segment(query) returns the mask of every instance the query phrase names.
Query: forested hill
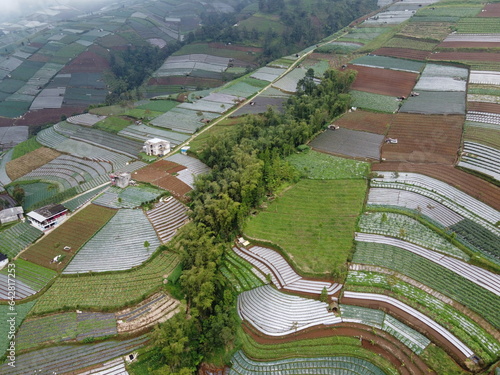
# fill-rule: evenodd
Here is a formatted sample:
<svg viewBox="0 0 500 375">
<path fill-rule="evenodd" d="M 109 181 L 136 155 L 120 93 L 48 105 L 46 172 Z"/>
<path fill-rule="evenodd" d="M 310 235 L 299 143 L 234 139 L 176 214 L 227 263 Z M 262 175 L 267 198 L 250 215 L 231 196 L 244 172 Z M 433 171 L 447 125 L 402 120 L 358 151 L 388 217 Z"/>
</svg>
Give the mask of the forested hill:
<svg viewBox="0 0 500 375">
<path fill-rule="evenodd" d="M 325 37 L 344 27 L 354 20 L 377 9 L 377 0 L 258 0 L 247 6 L 237 13 L 227 14 L 208 14 L 203 18 L 204 23 L 200 30 L 188 36 L 188 41 L 201 40 L 211 40 L 232 43 L 245 44 L 263 47 L 263 60 L 267 61 L 296 51 L 313 44 Z"/>
</svg>

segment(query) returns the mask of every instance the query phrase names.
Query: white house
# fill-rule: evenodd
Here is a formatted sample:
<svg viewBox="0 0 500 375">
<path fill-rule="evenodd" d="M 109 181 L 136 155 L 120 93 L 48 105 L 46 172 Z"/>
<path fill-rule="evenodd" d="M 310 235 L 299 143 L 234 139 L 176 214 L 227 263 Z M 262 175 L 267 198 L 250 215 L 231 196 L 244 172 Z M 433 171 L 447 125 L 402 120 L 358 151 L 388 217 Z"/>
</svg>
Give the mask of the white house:
<svg viewBox="0 0 500 375">
<path fill-rule="evenodd" d="M 64 221 L 67 217 L 68 211 L 65 207 L 60 204 L 52 204 L 54 205 L 49 205 L 36 210 L 32 211 L 27 214 L 27 218 L 30 224 L 35 227 L 44 231 L 55 227 Z"/>
<path fill-rule="evenodd" d="M 169 141 L 158 138 L 153 138 L 146 141 L 145 142 L 143 148 L 144 152 L 148 155 L 160 156 L 164 156 L 168 154 L 171 150 L 170 143 Z"/>
</svg>

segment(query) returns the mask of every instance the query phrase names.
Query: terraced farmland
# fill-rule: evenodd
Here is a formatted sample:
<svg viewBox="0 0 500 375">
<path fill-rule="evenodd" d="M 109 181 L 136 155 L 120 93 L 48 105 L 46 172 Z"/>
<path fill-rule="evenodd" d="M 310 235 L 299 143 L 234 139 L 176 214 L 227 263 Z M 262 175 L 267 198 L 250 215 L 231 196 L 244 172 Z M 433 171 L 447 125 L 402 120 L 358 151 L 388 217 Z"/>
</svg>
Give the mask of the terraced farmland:
<svg viewBox="0 0 500 375">
<path fill-rule="evenodd" d="M 120 308 L 127 304 L 137 303 L 150 293 L 160 288 L 164 280 L 178 263 L 178 257 L 170 253 L 161 253 L 144 265 L 131 271 L 114 274 L 108 274 L 65 277 L 58 278 L 51 287 L 37 302 L 33 310 L 33 314 L 42 314 L 60 310 L 65 307 L 71 309 L 82 308 L 103 311 Z"/>
<path fill-rule="evenodd" d="M 270 241 L 280 246 L 293 261 L 297 269 L 307 274 L 311 273 L 320 274 L 339 267 L 344 263 L 351 249 L 354 232 L 354 226 L 361 209 L 366 188 L 365 180 L 302 180 L 270 204 L 268 208 L 249 220 L 245 228 L 245 233 L 251 237 Z M 302 212 L 300 216 L 295 215 L 298 211 Z"/>
<path fill-rule="evenodd" d="M 90 205 L 68 219 L 66 221 L 24 252 L 19 256 L 23 259 L 48 268 L 60 271 L 68 264 L 72 257 L 78 250 L 85 243 L 104 225 L 115 215 L 116 210 L 111 209 L 94 205 Z M 52 260 L 59 255 L 63 255 L 62 259 L 56 263 Z M 66 246 L 70 247 L 69 251 L 63 250 Z"/>
</svg>

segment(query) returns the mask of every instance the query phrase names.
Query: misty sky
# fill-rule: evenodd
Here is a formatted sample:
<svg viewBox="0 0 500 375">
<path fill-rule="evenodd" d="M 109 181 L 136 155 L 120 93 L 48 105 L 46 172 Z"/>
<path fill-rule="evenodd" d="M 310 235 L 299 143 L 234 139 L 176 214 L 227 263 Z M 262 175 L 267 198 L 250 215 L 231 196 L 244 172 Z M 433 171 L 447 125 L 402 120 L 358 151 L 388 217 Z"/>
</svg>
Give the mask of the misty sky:
<svg viewBox="0 0 500 375">
<path fill-rule="evenodd" d="M 77 7 L 82 4 L 97 3 L 103 3 L 101 4 L 116 2 L 117 0 L 112 1 L 98 0 L 0 0 L 0 20 L 9 22 L 10 21 L 15 21 L 11 18 L 30 14 L 47 7 L 59 5 L 65 5 Z"/>
</svg>

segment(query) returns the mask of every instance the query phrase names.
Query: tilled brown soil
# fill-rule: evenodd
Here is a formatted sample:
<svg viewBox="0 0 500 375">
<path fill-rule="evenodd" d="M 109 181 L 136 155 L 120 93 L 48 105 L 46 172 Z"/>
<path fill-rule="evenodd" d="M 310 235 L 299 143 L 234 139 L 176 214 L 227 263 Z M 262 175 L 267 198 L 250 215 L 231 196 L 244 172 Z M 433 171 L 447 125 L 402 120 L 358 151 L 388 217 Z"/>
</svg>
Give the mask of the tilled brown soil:
<svg viewBox="0 0 500 375">
<path fill-rule="evenodd" d="M 420 173 L 438 179 L 451 185 L 459 189 L 475 198 L 480 200 L 494 208 L 500 211 L 500 187 L 496 186 L 481 179 L 475 176 L 455 168 L 451 165 L 416 163 L 383 162 L 381 163 L 375 163 L 371 166 L 373 171 L 388 171 L 407 172 Z"/>
<path fill-rule="evenodd" d="M 343 115 L 342 117 L 335 121 L 335 124 L 342 127 L 354 130 L 364 131 L 379 134 L 385 135 L 389 128 L 389 127 L 393 120 L 394 114 L 389 114 L 377 113 L 358 110 L 357 111 L 349 112 Z"/>
<path fill-rule="evenodd" d="M 373 54 L 377 55 L 408 59 L 425 61 L 432 52 L 431 51 L 419 50 L 404 48 L 399 48 L 383 47 L 374 51 Z"/>
<path fill-rule="evenodd" d="M 478 17 L 500 17 L 500 3 L 489 3 L 491 4 L 486 4 L 483 9 L 477 16 Z"/>
<path fill-rule="evenodd" d="M 495 103 L 479 102 L 468 102 L 467 105 L 467 110 L 470 111 L 484 112 L 491 113 L 500 114 L 500 104 Z"/>
<path fill-rule="evenodd" d="M 383 331 L 363 325 L 354 323 L 343 323 L 331 326 L 318 326 L 289 335 L 281 337 L 273 337 L 264 335 L 256 331 L 248 324 L 244 323 L 243 327 L 246 333 L 251 336 L 253 340 L 260 344 L 274 345 L 294 341 L 336 336 L 353 337 L 360 338 L 363 347 L 370 351 L 380 355 L 392 363 L 403 375 L 412 374 L 435 374 L 419 357 L 414 355 L 408 348 L 395 338 Z"/>
<path fill-rule="evenodd" d="M 352 90 L 358 90 L 378 94 L 392 96 L 408 96 L 413 88 L 418 78 L 418 74 L 409 72 L 405 72 L 387 69 L 375 68 L 349 64 L 347 69 L 356 70 L 358 73 L 356 79 L 352 86 Z"/>
</svg>

